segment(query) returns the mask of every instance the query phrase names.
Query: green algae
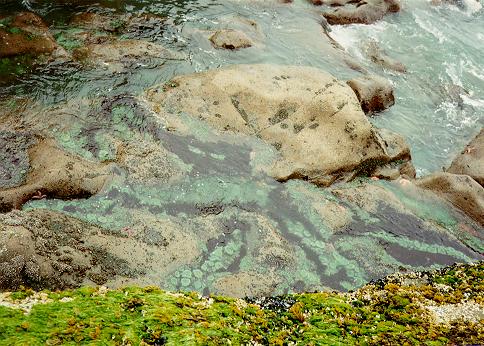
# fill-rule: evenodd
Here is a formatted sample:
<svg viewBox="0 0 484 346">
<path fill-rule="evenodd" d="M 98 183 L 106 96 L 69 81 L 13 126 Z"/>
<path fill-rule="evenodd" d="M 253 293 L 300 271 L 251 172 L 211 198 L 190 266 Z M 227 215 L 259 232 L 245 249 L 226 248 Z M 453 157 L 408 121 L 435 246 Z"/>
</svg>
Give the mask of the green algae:
<svg viewBox="0 0 484 346">
<path fill-rule="evenodd" d="M 436 272 L 409 274 L 405 277 L 392 276 L 348 294 L 333 292 L 310 293 L 245 300 L 219 296 L 204 297 L 192 292 L 167 292 L 154 287 L 131 287 L 115 290 L 87 287 L 72 291 L 42 292 L 49 300 L 35 304 L 27 314 L 16 308 L 0 306 L 0 345 L 48 344 L 55 345 L 95 344 L 112 345 L 184 345 L 252 344 L 273 345 L 301 344 L 308 345 L 424 345 L 479 344 L 484 342 L 483 321 L 469 321 L 457 320 L 444 324 L 436 323 L 425 306 L 429 304 L 455 304 L 473 299 L 477 304 L 483 304 L 484 262 L 475 264 L 453 266 Z M 11 300 L 28 299 L 36 294 L 12 293 Z M 424 282 L 419 285 L 407 285 L 404 281 L 408 278 L 421 277 Z M 448 285 L 447 291 L 439 291 L 441 283 Z"/>
</svg>

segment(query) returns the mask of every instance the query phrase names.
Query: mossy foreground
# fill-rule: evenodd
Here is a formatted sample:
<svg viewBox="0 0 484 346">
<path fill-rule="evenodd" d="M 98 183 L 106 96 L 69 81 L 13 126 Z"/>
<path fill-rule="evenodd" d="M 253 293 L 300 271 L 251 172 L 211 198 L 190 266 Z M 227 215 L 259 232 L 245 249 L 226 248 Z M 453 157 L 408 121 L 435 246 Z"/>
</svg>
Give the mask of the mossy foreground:
<svg viewBox="0 0 484 346">
<path fill-rule="evenodd" d="M 200 344 L 210 345 L 227 344 L 269 344 L 347 345 L 354 344 L 397 345 L 416 344 L 421 345 L 484 344 L 483 310 L 484 300 L 484 261 L 476 264 L 452 266 L 436 272 L 395 275 L 368 285 L 352 293 L 308 293 L 258 299 L 237 299 L 217 296 L 201 297 L 196 293 L 171 293 L 152 287 L 111 290 L 88 287 L 70 291 L 52 292 L 35 292 L 28 290 L 0 295 L 0 345 L 83 344 L 116 345 L 177 345 Z"/>
</svg>

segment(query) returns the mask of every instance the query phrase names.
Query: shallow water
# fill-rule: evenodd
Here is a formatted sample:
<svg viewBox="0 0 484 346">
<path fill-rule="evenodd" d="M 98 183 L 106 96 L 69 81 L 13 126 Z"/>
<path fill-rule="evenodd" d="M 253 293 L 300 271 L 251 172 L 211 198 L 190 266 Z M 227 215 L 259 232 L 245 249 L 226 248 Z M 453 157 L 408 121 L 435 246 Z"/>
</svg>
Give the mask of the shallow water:
<svg viewBox="0 0 484 346">
<path fill-rule="evenodd" d="M 0 90 L 0 97 L 12 98 L 20 103 L 27 98 L 28 123 L 49 133 L 64 147 L 89 159 L 110 160 L 115 156 L 115 140 L 150 142 L 174 154 L 165 164 L 173 171 L 185 171 L 180 176 L 160 175 L 158 182 L 140 183 L 117 169 L 113 180 L 105 190 L 90 199 L 68 201 L 48 200 L 32 202 L 26 208 L 51 208 L 119 232 L 151 219 L 168 219 L 181 225 L 202 244 L 202 254 L 196 262 L 181 267 L 171 273 L 150 273 L 152 281 L 171 289 L 194 289 L 206 292 L 216 290 L 216 282 L 226 274 L 259 267 L 261 272 L 277 269 L 283 279 L 272 293 L 330 288 L 351 289 L 400 266 L 421 268 L 474 259 L 483 249 L 478 226 L 469 225 L 478 235 L 475 239 L 460 232 L 462 216 L 436 201 L 416 200 L 415 196 L 407 196 L 396 183 L 376 182 L 393 192 L 410 212 L 379 207 L 373 212 L 338 198 L 329 190 L 318 189 L 306 182 L 277 183 L 255 169 L 251 154 L 256 153 L 256 160 L 270 160 L 274 153 L 270 147 L 255 139 L 241 139 L 218 135 L 201 122 L 188 117 L 183 119 L 193 131 L 192 136 L 180 136 L 168 132 L 160 121 L 144 111 L 135 97 L 147 88 L 166 81 L 176 75 L 241 63 L 270 63 L 315 66 L 328 71 L 342 80 L 359 75 L 345 64 L 343 57 L 349 53 L 364 68 L 391 79 L 396 89 L 396 105 L 371 120 L 375 124 L 404 135 L 410 144 L 414 163 L 421 175 L 449 165 L 452 159 L 479 130 L 484 121 L 484 11 L 469 13 L 451 6 L 433 7 L 422 1 L 407 0 L 400 14 L 386 17 L 376 25 L 333 27 L 330 34 L 348 53 L 336 51 L 326 38 L 317 8 L 303 1 L 287 4 L 265 1 L 150 1 L 146 0 L 79 6 L 78 11 L 153 13 L 168 16 L 167 26 L 137 33 L 134 38 L 150 39 L 187 57 L 168 61 L 153 59 L 137 63 L 117 73 L 102 68 L 82 69 L 75 65 L 52 65 Z M 255 42 L 254 47 L 235 52 L 214 49 L 208 40 L 207 30 L 238 27 L 248 30 Z M 390 55 L 407 66 L 407 73 L 402 74 L 382 69 L 365 56 L 364 47 L 372 39 Z M 40 1 L 29 5 L 53 25 L 51 31 L 61 33 L 71 8 Z M 275 229 L 290 243 L 274 246 L 282 251 L 294 253 L 295 260 L 280 257 L 262 258 L 260 245 Z M 325 218 L 320 205 L 340 208 L 350 215 L 349 224 L 334 233 L 333 221 Z M 224 228 L 223 234 L 207 239 L 200 235 L 214 233 L 204 218 Z M 363 265 L 367 256 L 380 263 L 382 268 L 369 268 Z M 456 241 L 464 238 L 472 245 L 466 248 Z M 157 224 L 147 222 L 143 232 Z M 255 28 L 248 20 L 258 23 Z"/>
</svg>

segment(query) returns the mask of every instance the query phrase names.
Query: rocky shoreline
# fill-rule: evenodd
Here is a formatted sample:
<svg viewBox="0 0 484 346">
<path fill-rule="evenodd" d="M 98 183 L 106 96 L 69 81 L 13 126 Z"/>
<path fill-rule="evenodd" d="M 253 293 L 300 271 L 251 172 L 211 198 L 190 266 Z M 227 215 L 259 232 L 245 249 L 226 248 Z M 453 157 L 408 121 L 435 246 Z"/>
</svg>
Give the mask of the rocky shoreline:
<svg viewBox="0 0 484 346">
<path fill-rule="evenodd" d="M 328 35 L 330 26 L 354 23 L 370 24 L 400 11 L 398 1 L 368 1 L 313 1 L 317 10 L 322 5 L 323 30 L 321 38 L 329 48 L 327 54 L 340 57 L 350 71 L 359 71 L 357 76 L 346 81 L 316 67 L 275 64 L 237 64 L 187 74 L 172 73 L 160 83 L 158 79 L 139 92 L 96 96 L 89 93 L 48 105 L 9 95 L 0 101 L 0 291 L 10 291 L 25 287 L 55 290 L 102 284 L 114 289 L 128 285 L 156 285 L 174 290 L 194 290 L 238 297 L 263 296 L 318 290 L 354 290 L 366 282 L 389 274 L 483 260 L 484 247 L 483 130 L 444 171 L 417 178 L 409 146 L 401 135 L 372 125 L 368 117 L 380 116 L 395 103 L 394 86 L 384 77 L 367 72 Z M 121 86 L 131 84 L 131 72 L 145 65 L 157 70 L 190 59 L 189 55 L 149 40 L 173 24 L 165 16 L 87 12 L 74 14 L 62 25 L 48 23 L 32 12 L 18 12 L 0 16 L 0 85 L 11 86 L 17 79 L 48 67 L 56 71 L 100 71 Z M 222 29 L 189 32 L 219 54 L 240 54 L 264 45 L 264 37 L 256 21 L 241 19 Z M 373 63 L 395 73 L 405 73 L 407 67 L 390 57 L 375 42 L 365 50 Z"/>
</svg>

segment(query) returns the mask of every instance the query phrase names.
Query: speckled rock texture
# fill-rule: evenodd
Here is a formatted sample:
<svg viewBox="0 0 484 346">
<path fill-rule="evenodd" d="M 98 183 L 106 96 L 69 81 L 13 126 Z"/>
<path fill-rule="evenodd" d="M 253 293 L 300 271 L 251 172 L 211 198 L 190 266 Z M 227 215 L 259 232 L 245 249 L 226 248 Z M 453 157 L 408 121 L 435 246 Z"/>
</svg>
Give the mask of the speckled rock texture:
<svg viewBox="0 0 484 346">
<path fill-rule="evenodd" d="M 202 119 L 220 131 L 255 136 L 274 146 L 282 158 L 266 170 L 279 181 L 293 179 L 306 179 L 318 185 L 329 185 L 335 181 L 348 181 L 361 174 L 370 174 L 378 166 L 394 161 L 406 162 L 410 160 L 410 151 L 404 140 L 388 131 L 380 132 L 371 125 L 365 116 L 354 93 L 349 86 L 323 71 L 313 68 L 270 65 L 240 65 L 196 74 L 176 77 L 164 86 L 159 86 L 148 90 L 145 96 L 162 119 L 183 112 Z"/>
</svg>

